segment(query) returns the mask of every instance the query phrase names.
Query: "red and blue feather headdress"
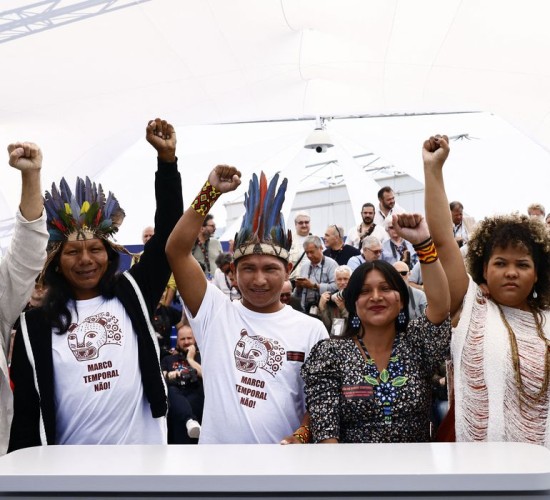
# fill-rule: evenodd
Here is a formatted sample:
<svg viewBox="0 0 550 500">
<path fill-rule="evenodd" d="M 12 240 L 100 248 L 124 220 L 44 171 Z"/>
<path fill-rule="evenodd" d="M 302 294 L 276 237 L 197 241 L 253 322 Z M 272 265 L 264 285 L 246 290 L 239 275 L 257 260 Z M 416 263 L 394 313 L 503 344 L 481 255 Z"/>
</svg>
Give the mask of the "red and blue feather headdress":
<svg viewBox="0 0 550 500">
<path fill-rule="evenodd" d="M 279 178 L 279 174 L 275 174 L 268 187 L 266 175 L 262 171 L 259 179 L 255 173 L 249 183 L 249 188 L 244 200 L 245 212 L 241 227 L 234 240 L 234 259 L 249 255 L 259 254 L 264 255 L 273 255 L 288 261 L 291 244 L 291 232 L 286 230 L 281 210 L 285 197 L 288 179 L 284 178 L 277 191 L 277 185 Z"/>
</svg>

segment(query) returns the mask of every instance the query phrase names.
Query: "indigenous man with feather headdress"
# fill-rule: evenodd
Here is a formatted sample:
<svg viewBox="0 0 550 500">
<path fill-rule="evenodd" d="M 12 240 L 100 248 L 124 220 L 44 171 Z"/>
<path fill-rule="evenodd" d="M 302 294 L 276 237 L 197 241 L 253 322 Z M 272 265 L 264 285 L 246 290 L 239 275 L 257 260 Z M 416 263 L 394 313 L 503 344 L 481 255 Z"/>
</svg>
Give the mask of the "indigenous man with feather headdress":
<svg viewBox="0 0 550 500">
<path fill-rule="evenodd" d="M 268 184 L 265 175 L 253 175 L 245 201 L 246 212 L 239 232 L 235 238 L 234 261 L 231 265 L 242 297 L 241 301 L 232 301 L 207 280 L 192 253 L 196 235 L 212 205 L 222 193 L 234 191 L 240 184 L 240 173 L 236 168 L 223 165 L 214 169 L 197 197 L 181 218 L 169 239 L 166 250 L 189 320 L 202 355 L 205 393 L 205 403 L 199 443 L 249 443 L 308 442 L 310 437 L 300 369 L 314 344 L 328 335 L 322 323 L 281 303 L 280 293 L 292 267 L 289 263 L 290 233 L 286 231 L 281 212 L 287 181 L 283 180 L 277 191 L 278 174 Z"/>
</svg>

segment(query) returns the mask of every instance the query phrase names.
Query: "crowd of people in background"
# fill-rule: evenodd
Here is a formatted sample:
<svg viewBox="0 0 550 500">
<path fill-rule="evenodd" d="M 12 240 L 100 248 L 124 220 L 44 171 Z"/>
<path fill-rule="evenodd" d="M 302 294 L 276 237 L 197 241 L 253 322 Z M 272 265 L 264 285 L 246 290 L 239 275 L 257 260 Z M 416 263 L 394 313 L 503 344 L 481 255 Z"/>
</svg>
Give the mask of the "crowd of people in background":
<svg viewBox="0 0 550 500">
<path fill-rule="evenodd" d="M 235 166 L 217 165 L 184 213 L 174 128 L 163 119 L 149 121 L 145 137 L 157 153 L 155 225 L 143 228 L 143 251 L 133 256 L 130 270 L 118 272 L 120 252 L 129 252 L 112 240 L 125 216 L 115 196 L 89 179 L 78 179 L 73 193 L 64 179 L 42 198 L 40 183 L 42 152 L 33 142 L 9 145 L 9 164 L 22 172 L 22 197 L 10 250 L 0 264 L 0 313 L 3 354 L 0 358 L 0 455 L 23 447 L 51 444 L 337 443 L 341 442 L 520 441 L 550 446 L 550 217 L 540 203 L 530 204 L 525 214 L 491 216 L 477 222 L 466 214 L 462 202 L 447 200 L 442 170 L 450 150 L 447 136 L 434 136 L 424 141 L 425 215 L 406 213 L 390 186 L 381 187 L 376 200 L 366 200 L 360 211 L 361 222 L 345 231 L 340 221 L 330 221 L 322 235 L 312 234 L 309 212 L 295 212 L 293 231 L 286 230 L 281 210 L 287 183 L 276 175 L 269 183 L 263 172 L 250 180 L 242 226 L 225 252 L 210 210 L 221 195 L 236 190 L 242 175 Z"/>
</svg>

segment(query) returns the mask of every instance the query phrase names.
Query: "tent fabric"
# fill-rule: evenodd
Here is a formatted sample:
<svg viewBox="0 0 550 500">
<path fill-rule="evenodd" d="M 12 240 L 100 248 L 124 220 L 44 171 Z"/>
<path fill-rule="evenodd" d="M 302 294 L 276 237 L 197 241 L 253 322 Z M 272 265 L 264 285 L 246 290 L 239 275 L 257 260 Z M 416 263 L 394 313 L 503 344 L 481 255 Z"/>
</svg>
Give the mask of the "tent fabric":
<svg viewBox="0 0 550 500">
<path fill-rule="evenodd" d="M 469 149 L 498 156 L 513 143 L 503 143 L 500 131 L 511 126 L 516 132 L 518 154 L 513 152 L 514 164 L 483 165 L 485 189 L 503 174 L 502 165 L 521 167 L 507 173 L 513 186 L 517 178 L 524 180 L 533 200 L 545 203 L 537 184 L 546 171 L 550 146 L 550 4 L 542 0 L 449 0 L 445 2 L 426 0 L 154 0 L 120 3 L 121 8 L 10 40 L 0 39 L 1 82 L 0 136 L 5 144 L 15 140 L 33 140 L 44 148 L 44 186 L 65 175 L 71 179 L 85 174 L 100 179 L 121 197 L 138 188 L 137 179 L 151 182 L 152 168 L 132 161 L 136 146 L 147 161 L 151 151 L 141 147 L 146 121 L 157 116 L 168 118 L 181 132 L 213 134 L 207 125 L 255 121 L 288 120 L 286 131 L 263 136 L 261 131 L 222 146 L 202 140 L 203 150 L 201 154 L 183 133 L 179 134 L 180 158 L 190 162 L 200 157 L 220 163 L 245 156 L 246 170 L 278 159 L 278 170 L 294 161 L 317 116 L 335 117 L 329 125 L 340 138 L 340 152 L 348 168 L 352 168 L 343 143 L 348 142 L 393 158 L 396 166 L 418 172 L 418 157 L 413 161 L 409 147 L 397 148 L 417 136 L 397 137 L 400 127 L 381 125 L 387 136 L 371 132 L 372 137 L 357 137 L 364 128 L 339 132 L 338 117 L 483 111 L 462 117 L 465 128 L 456 132 L 473 134 L 478 119 L 486 122 L 495 117 L 496 130 L 469 144 Z M 0 193 L 5 200 L 0 219 L 12 217 L 18 200 L 17 173 L 3 170 Z M 78 1 L 40 2 L 15 0 L 1 2 L 0 35 L 8 30 L 7 10 L 49 4 L 52 13 Z M 138 243 L 141 227 L 151 222 L 143 212 L 121 237 L 122 243 Z M 433 133 L 442 121 L 430 121 Z M 200 165 L 202 178 L 211 167 Z"/>
</svg>

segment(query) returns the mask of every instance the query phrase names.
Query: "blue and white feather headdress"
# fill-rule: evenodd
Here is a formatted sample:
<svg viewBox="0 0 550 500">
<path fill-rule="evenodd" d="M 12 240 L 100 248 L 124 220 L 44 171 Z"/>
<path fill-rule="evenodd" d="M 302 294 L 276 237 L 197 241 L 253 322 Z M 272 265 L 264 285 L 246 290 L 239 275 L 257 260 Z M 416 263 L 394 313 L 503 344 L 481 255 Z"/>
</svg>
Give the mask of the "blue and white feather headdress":
<svg viewBox="0 0 550 500">
<path fill-rule="evenodd" d="M 249 189 L 244 201 L 245 211 L 241 227 L 234 240 L 234 260 L 247 255 L 273 255 L 288 261 L 291 244 L 291 232 L 286 230 L 281 210 L 285 197 L 288 179 L 284 178 L 277 191 L 277 183 L 279 179 L 279 174 L 275 174 L 268 187 L 266 176 L 262 170 L 259 180 L 255 173 L 249 183 Z"/>
</svg>

